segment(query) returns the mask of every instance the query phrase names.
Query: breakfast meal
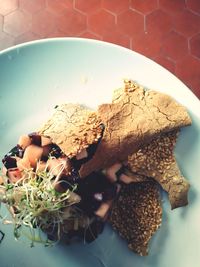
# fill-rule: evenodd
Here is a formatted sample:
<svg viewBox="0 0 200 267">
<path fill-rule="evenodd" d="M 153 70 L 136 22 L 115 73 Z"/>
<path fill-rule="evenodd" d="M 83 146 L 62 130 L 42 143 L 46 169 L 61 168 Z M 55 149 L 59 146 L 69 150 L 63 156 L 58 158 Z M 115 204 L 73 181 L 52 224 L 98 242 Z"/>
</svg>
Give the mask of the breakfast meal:
<svg viewBox="0 0 200 267">
<path fill-rule="evenodd" d="M 16 146 L 9 151 L 3 158 L 2 176 L 0 178 L 0 201 L 6 204 L 9 208 L 14 226 L 14 236 L 18 239 L 24 226 L 29 227 L 33 244 L 38 240 L 34 230 L 40 228 L 47 236 L 47 240 L 38 239 L 47 245 L 62 239 L 66 240 L 70 243 L 76 240 L 83 240 L 89 243 L 93 241 L 102 233 L 105 223 L 109 223 L 112 227 L 127 243 L 129 248 L 136 253 L 143 256 L 148 254 L 148 245 L 152 236 L 161 225 L 162 221 L 161 189 L 167 192 L 172 209 L 188 205 L 189 182 L 183 177 L 175 157 L 174 151 L 179 133 L 182 127 L 191 125 L 191 119 L 186 109 L 171 97 L 163 93 L 145 88 L 130 80 L 124 80 L 124 87 L 114 91 L 112 103 L 100 105 L 96 112 L 78 104 L 63 104 L 55 106 L 53 115 L 38 129 L 32 133 L 21 136 Z"/>
</svg>

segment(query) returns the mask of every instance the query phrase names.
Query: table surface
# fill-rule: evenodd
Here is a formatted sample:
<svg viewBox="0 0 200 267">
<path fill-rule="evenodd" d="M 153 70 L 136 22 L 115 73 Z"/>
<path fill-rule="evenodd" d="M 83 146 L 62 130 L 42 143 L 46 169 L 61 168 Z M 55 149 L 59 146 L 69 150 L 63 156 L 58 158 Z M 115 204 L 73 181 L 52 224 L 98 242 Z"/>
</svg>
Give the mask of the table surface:
<svg viewBox="0 0 200 267">
<path fill-rule="evenodd" d="M 107 41 L 124 46 L 142 54 L 152 59 L 173 73 L 179 78 L 200 98 L 200 0 L 0 0 L 0 50 L 4 49 L 17 44 L 25 42 L 44 38 L 73 36 L 89 38 Z"/>
</svg>

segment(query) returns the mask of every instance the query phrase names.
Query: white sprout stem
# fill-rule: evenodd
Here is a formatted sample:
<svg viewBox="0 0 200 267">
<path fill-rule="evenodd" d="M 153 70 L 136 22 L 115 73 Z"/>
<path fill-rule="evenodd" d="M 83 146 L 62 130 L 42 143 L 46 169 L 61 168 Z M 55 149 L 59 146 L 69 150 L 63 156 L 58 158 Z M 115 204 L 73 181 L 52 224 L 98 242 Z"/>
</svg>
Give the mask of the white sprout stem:
<svg viewBox="0 0 200 267">
<path fill-rule="evenodd" d="M 64 218 L 63 217 L 63 209 L 73 205 L 78 202 L 69 196 L 71 192 L 70 189 L 63 193 L 56 194 L 54 185 L 62 181 L 59 180 L 62 173 L 65 168 L 64 164 L 62 162 L 49 171 L 47 171 L 48 166 L 42 171 L 39 170 L 39 165 L 34 172 L 34 170 L 30 168 L 23 171 L 23 177 L 10 187 L 6 187 L 9 185 L 6 179 L 3 186 L 0 186 L 0 202 L 5 202 L 8 209 L 12 217 L 12 222 L 15 226 L 16 233 L 15 236 L 18 239 L 23 230 L 19 227 L 23 225 L 28 226 L 33 242 L 36 240 L 35 231 L 35 227 L 42 229 L 46 229 L 49 227 L 57 231 L 58 240 L 61 238 L 62 226 L 64 220 L 69 219 L 80 218 L 80 213 L 72 206 L 73 212 Z M 54 178 L 53 171 L 57 168 L 59 168 L 59 172 L 52 183 L 52 178 Z M 39 241 L 46 244 L 40 236 Z M 72 191 L 75 190 L 72 186 Z M 16 208 L 17 213 L 14 212 Z"/>
<path fill-rule="evenodd" d="M 55 167 L 50 170 L 51 175 L 53 171 L 54 170 L 59 167 L 62 167 L 56 177 L 53 183 L 55 185 L 56 185 L 60 178 L 60 176 L 65 168 L 64 164 L 62 162 Z"/>
</svg>

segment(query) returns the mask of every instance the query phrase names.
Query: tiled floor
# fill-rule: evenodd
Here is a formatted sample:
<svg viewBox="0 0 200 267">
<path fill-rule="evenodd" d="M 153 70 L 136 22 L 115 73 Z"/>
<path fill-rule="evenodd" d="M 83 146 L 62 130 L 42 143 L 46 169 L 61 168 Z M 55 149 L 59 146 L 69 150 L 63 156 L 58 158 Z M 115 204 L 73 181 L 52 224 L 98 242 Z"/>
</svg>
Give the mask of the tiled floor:
<svg viewBox="0 0 200 267">
<path fill-rule="evenodd" d="M 127 47 L 151 58 L 168 69 L 181 79 L 200 99 L 200 0 L 0 0 L 0 50 L 22 42 L 48 37 L 75 36 L 91 38 L 103 40 L 115 43 Z"/>
</svg>

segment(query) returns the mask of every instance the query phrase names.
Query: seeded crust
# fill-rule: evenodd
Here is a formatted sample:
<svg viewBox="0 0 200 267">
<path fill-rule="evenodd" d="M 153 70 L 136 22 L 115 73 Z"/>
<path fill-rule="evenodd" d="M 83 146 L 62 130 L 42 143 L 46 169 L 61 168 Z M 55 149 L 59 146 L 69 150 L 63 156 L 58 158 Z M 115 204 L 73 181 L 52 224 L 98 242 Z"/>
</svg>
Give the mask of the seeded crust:
<svg viewBox="0 0 200 267">
<path fill-rule="evenodd" d="M 124 88 L 115 91 L 112 104 L 104 104 L 99 106 L 98 110 L 98 114 L 105 126 L 104 134 L 100 144 L 93 158 L 81 167 L 80 174 L 83 177 L 87 175 L 93 171 L 97 171 L 112 166 L 115 162 L 127 160 L 127 156 L 137 151 L 143 145 L 148 143 L 162 132 L 168 132 L 181 127 L 186 126 L 191 124 L 191 120 L 185 108 L 174 100 L 173 98 L 165 94 L 156 91 L 150 90 L 147 91 L 137 84 L 126 80 Z"/>
<path fill-rule="evenodd" d="M 179 207 L 184 206 L 188 204 L 188 200 L 187 196 L 190 185 L 182 175 L 176 161 L 174 154 L 174 150 L 179 131 L 175 129 L 174 131 L 167 133 L 161 135 L 155 139 L 149 144 L 143 147 L 138 151 L 128 157 L 128 166 L 130 170 L 139 174 L 154 178 L 162 187 L 166 191 L 168 192 L 172 210 L 173 209 Z"/>
<path fill-rule="evenodd" d="M 80 105 L 72 104 L 64 104 L 57 106 L 55 111 L 51 118 L 49 119 L 39 131 L 40 135 L 46 136 L 51 138 L 53 143 L 57 144 L 64 153 L 64 154 L 70 158 L 76 155 L 91 144 L 98 142 L 98 141 L 101 136 L 103 131 L 101 122 L 99 118 L 96 113 L 91 111 Z"/>
<path fill-rule="evenodd" d="M 114 230 L 116 230 L 119 234 L 123 238 L 128 242 L 128 247 L 133 251 L 143 256 L 148 255 L 148 245 L 149 241 L 161 224 L 162 218 L 162 211 L 159 191 L 158 186 L 154 181 L 146 181 L 148 182 L 136 183 L 132 183 L 128 185 L 123 185 L 120 192 L 119 198 L 113 204 L 109 220 Z"/>
</svg>

